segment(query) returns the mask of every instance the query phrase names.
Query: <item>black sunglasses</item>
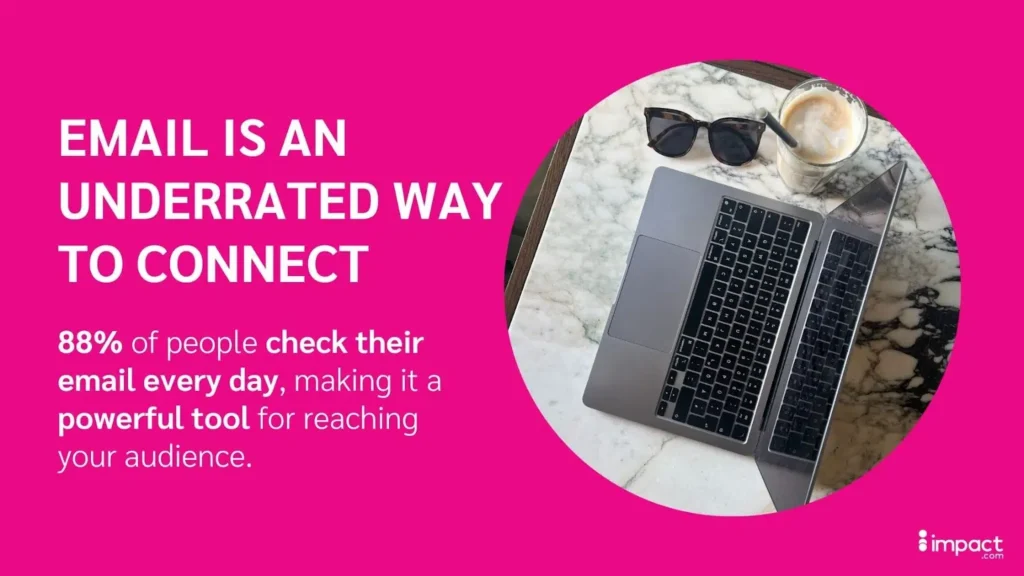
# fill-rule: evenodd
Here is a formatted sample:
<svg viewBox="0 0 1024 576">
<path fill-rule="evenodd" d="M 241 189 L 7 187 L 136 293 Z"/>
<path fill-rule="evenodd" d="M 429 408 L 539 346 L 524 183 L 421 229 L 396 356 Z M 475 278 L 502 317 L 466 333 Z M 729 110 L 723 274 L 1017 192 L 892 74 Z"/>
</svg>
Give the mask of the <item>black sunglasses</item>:
<svg viewBox="0 0 1024 576">
<path fill-rule="evenodd" d="M 728 165 L 739 166 L 754 160 L 766 124 L 756 120 L 733 117 L 721 118 L 710 123 L 697 120 L 685 113 L 675 110 L 660 108 L 644 108 L 649 141 L 648 145 L 660 154 L 669 157 L 681 157 L 688 153 L 695 142 L 699 127 L 707 128 L 711 152 L 717 160 Z"/>
</svg>

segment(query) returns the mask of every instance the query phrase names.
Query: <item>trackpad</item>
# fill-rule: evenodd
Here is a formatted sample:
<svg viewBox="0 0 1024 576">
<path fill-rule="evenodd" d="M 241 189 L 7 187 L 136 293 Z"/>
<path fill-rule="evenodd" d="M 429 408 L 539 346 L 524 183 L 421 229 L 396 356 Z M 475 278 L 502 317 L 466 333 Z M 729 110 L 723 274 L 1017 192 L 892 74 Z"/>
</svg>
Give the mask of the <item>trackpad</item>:
<svg viewBox="0 0 1024 576">
<path fill-rule="evenodd" d="M 645 347 L 669 353 L 674 348 L 681 321 L 700 259 L 700 253 L 641 235 L 636 242 L 619 297 L 608 330 L 609 335 Z"/>
</svg>

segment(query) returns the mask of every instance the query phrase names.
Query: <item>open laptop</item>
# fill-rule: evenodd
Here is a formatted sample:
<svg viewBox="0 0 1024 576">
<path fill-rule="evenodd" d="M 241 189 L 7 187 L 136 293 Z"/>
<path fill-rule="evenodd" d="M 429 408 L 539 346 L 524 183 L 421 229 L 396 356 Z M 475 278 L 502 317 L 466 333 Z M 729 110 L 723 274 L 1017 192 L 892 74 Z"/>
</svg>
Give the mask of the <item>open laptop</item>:
<svg viewBox="0 0 1024 576">
<path fill-rule="evenodd" d="M 601 340 L 582 401 L 592 408 L 755 458 L 777 511 L 808 503 L 839 390 L 879 255 L 906 170 L 906 162 L 899 162 L 826 215 L 662 167 L 655 171 L 630 252 L 627 268 Z"/>
</svg>

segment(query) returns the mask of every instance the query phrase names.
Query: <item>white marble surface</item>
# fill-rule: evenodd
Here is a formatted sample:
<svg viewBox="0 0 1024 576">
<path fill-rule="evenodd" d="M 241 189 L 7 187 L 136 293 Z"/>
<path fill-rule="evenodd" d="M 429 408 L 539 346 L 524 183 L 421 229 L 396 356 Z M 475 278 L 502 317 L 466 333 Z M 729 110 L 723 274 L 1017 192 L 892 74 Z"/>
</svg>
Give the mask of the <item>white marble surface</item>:
<svg viewBox="0 0 1024 576">
<path fill-rule="evenodd" d="M 901 158 L 908 161 L 908 174 L 876 281 L 872 286 L 865 320 L 841 394 L 815 494 L 819 497 L 859 477 L 898 443 L 922 413 L 935 390 L 951 349 L 959 306 L 959 262 L 947 213 L 933 180 L 909 145 L 887 122 L 871 118 L 866 144 L 852 164 L 822 193 L 813 197 L 787 191 L 774 168 L 776 137 L 767 131 L 756 160 L 738 169 L 717 163 L 708 150 L 706 135 L 702 130 L 692 151 L 682 159 L 666 159 L 647 147 L 643 111 L 648 105 L 679 109 L 705 121 L 728 115 L 750 115 L 761 106 L 774 111 L 788 91 L 700 63 L 668 70 L 638 81 L 603 100 L 585 115 L 510 330 L 511 343 L 524 380 L 544 416 L 568 447 L 605 478 L 648 500 L 683 510 L 716 515 L 749 515 L 774 511 L 753 459 L 591 410 L 581 400 L 598 342 L 625 268 L 627 255 L 654 168 L 662 165 L 767 196 L 825 212 L 842 202 L 844 197 Z"/>
</svg>

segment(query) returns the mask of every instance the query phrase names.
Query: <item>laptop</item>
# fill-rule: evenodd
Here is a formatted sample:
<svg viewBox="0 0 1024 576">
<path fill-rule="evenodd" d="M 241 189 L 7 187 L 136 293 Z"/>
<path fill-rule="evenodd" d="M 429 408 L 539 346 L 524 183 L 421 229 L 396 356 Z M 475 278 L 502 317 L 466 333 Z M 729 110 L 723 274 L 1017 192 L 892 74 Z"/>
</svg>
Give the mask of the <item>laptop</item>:
<svg viewBox="0 0 1024 576">
<path fill-rule="evenodd" d="M 882 247 L 906 170 L 901 160 L 826 215 L 663 167 L 655 171 L 634 237 L 624 276 L 604 331 L 582 400 L 588 407 L 754 458 L 778 511 L 808 503 L 830 427 L 833 411 Z"/>
</svg>

